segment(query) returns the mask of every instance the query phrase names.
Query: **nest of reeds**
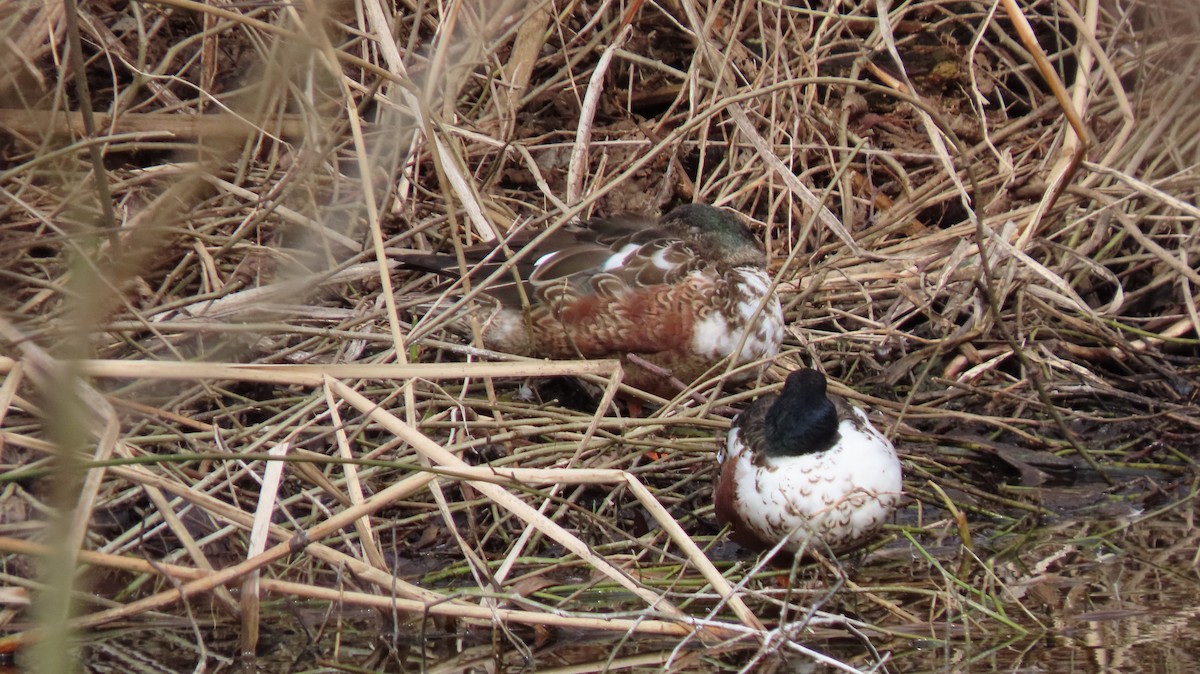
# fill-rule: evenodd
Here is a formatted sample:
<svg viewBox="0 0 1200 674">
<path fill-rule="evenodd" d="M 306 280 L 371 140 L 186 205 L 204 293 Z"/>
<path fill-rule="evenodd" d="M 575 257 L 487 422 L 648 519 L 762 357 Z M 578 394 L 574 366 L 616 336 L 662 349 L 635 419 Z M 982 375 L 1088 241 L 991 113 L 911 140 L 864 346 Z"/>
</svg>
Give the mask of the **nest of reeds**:
<svg viewBox="0 0 1200 674">
<path fill-rule="evenodd" d="M 52 644 L 33 656 L 51 670 L 66 655 L 50 636 L 88 629 L 90 653 L 137 649 L 100 629 L 110 624 L 175 626 L 162 659 L 221 658 L 273 642 L 297 660 L 337 658 L 336 639 L 386 644 L 397 661 L 442 657 L 466 637 L 500 660 L 621 663 L 628 667 L 752 666 L 779 651 L 847 670 L 918 653 L 928 641 L 1002 643 L 1046 627 L 1076 608 L 1061 580 L 1097 549 L 1154 549 L 1156 565 L 1187 561 L 1198 438 L 1200 240 L 1197 17 L 1190 2 L 923 2 L 880 16 L 877 3 L 405 3 L 212 4 L 160 2 L 10 3 L 0 10 L 4 30 L 0 244 L 0 384 L 5 582 L 13 589 L 2 648 Z M 751 387 L 711 378 L 629 416 L 615 361 L 540 361 L 491 352 L 427 306 L 461 300 L 442 295 L 443 280 L 388 264 L 394 253 L 455 251 L 595 215 L 658 212 L 695 200 L 742 212 L 764 240 L 789 324 L 784 352 Z M 805 364 L 827 372 L 837 390 L 873 410 L 905 459 L 907 501 L 869 549 L 778 569 L 726 543 L 710 507 L 714 447 L 738 408 Z M 617 635 L 618 655 L 571 646 L 577 633 Z M 211 625 L 231 627 L 237 646 L 220 644 Z"/>
</svg>

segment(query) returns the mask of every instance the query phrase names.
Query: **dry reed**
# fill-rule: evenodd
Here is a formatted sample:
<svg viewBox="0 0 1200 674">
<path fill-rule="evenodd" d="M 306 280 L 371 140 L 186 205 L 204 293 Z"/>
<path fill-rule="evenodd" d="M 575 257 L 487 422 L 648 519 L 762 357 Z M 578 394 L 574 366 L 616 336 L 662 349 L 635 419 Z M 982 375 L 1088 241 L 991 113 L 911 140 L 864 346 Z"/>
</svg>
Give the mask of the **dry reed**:
<svg viewBox="0 0 1200 674">
<path fill-rule="evenodd" d="M 240 623 L 237 651 L 257 646 L 261 595 L 373 607 L 389 622 L 393 646 L 433 625 L 461 634 L 491 633 L 525 658 L 554 640 L 551 629 L 671 638 L 657 654 L 598 660 L 590 667 L 692 668 L 700 658 L 750 669 L 775 652 L 798 654 L 839 670 L 871 669 L 924 643 L 1011 638 L 1046 629 L 1056 605 L 1047 576 L 1095 542 L 1146 540 L 1162 522 L 1189 521 L 1197 487 L 1200 257 L 1198 20 L 1189 2 L 913 2 L 880 17 L 877 3 L 643 3 L 406 2 L 205 4 L 183 0 L 136 3 L 11 2 L 1 10 L 4 162 L 0 163 L 0 419 L 3 582 L 35 597 L 38 623 L 12 622 L 0 650 L 63 639 L 74 630 L 170 614 L 195 627 L 198 659 L 208 658 L 199 624 Z M 691 199 L 739 210 L 763 236 L 789 323 L 786 351 L 751 390 L 721 386 L 721 372 L 667 401 L 625 387 L 615 361 L 536 361 L 485 351 L 447 319 L 471 300 L 427 275 L 392 269 L 391 253 L 453 250 L 602 213 L 659 210 Z M 874 408 L 905 457 L 909 502 L 872 552 L 779 572 L 725 546 L 711 511 L 711 453 L 732 411 L 801 364 L 819 364 L 848 396 Z M 546 381 L 569 374 L 600 386 L 601 397 L 577 396 Z M 614 402 L 618 394 L 650 402 L 648 416 L 628 418 Z M 1197 563 L 1185 544 L 1162 550 L 1161 564 Z M 35 655 L 49 671 L 67 662 L 52 646 Z M 812 643 L 855 640 L 834 658 Z M 82 599 L 81 567 L 104 599 Z M 1057 524 L 1064 513 L 1083 517 L 1077 531 Z"/>
</svg>

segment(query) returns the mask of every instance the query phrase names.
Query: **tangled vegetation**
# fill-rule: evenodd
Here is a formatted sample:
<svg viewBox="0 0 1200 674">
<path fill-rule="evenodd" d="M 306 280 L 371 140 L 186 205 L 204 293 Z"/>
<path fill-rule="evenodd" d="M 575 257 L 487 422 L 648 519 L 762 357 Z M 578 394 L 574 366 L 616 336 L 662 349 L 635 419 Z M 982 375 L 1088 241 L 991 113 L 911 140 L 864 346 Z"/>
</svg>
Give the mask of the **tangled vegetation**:
<svg viewBox="0 0 1200 674">
<path fill-rule="evenodd" d="M 1197 594 L 1195 509 L 1199 436 L 1200 138 L 1200 25 L 1191 0 L 899 2 L 884 16 L 875 2 L 453 2 L 101 2 L 9 2 L 2 7 L 0 206 L 0 522 L 7 604 L 0 647 L 49 671 L 66 671 L 68 633 L 84 644 L 82 663 L 129 663 L 151 642 L 164 665 L 226 664 L 243 651 L 295 668 L 489 662 L 512 668 L 570 664 L 651 671 L 768 666 L 779 652 L 843 671 L 926 668 L 929 658 L 992 670 L 1047 664 L 1037 644 L 1121 639 L 1099 614 L 1171 608 L 1153 629 L 1162 644 L 1182 633 Z M 539 361 L 485 351 L 427 304 L 443 292 L 442 280 L 389 263 L 396 253 L 451 251 L 600 214 L 660 211 L 695 200 L 742 212 L 765 242 L 788 322 L 785 351 L 752 387 L 725 387 L 717 376 L 665 401 L 622 386 L 614 361 Z M 711 512 L 713 449 L 735 411 L 801 365 L 822 368 L 840 392 L 872 410 L 904 458 L 908 499 L 870 549 L 778 569 L 727 543 Z"/>
</svg>

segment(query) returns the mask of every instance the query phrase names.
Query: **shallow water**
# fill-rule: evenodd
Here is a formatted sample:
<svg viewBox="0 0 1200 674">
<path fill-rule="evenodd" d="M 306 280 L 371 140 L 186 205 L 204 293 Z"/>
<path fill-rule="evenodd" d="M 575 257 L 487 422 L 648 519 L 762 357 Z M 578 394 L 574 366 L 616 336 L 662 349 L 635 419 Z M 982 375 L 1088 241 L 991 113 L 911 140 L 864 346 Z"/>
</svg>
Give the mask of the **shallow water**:
<svg viewBox="0 0 1200 674">
<path fill-rule="evenodd" d="M 858 637 L 840 625 L 818 626 L 797 634 L 796 643 L 861 670 L 912 672 L 1174 673 L 1200 671 L 1200 578 L 1197 568 L 1197 534 L 1188 517 L 1173 511 L 1162 516 L 1097 522 L 1066 520 L 1044 529 L 989 565 L 1002 604 L 990 607 L 1015 625 L 1007 628 L 978 610 L 945 611 L 937 622 L 887 626 L 892 635 L 866 631 Z M 514 628 L 510 630 L 464 629 L 454 621 L 428 621 L 423 635 L 410 623 L 391 630 L 379 615 L 369 610 L 330 611 L 328 606 L 277 602 L 265 605 L 263 639 L 258 658 L 237 660 L 236 626 L 227 624 L 195 631 L 181 618 L 152 626 L 134 625 L 87 635 L 81 654 L 86 671 L 191 671 L 204 659 L 208 671 L 339 671 L 347 665 L 374 671 L 496 672 L 608 671 L 659 672 L 739 671 L 820 672 L 839 670 L 776 644 L 773 655 L 754 645 L 686 643 L 660 638 L 620 638 L 605 634 Z M 852 572 L 858 585 L 888 583 L 888 578 L 873 579 L 870 557 Z M 877 558 L 894 556 L 895 545 Z"/>
</svg>

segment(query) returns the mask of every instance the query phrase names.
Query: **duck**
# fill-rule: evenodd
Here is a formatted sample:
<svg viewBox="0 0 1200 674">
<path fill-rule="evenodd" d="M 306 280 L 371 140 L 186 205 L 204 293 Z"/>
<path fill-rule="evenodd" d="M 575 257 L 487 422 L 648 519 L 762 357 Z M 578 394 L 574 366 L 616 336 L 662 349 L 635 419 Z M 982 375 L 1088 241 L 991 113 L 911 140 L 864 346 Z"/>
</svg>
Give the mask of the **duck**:
<svg viewBox="0 0 1200 674">
<path fill-rule="evenodd" d="M 866 543 L 896 509 L 902 494 L 902 466 L 893 444 L 871 424 L 865 412 L 841 398 L 827 394 L 827 377 L 814 369 L 804 368 L 788 373 L 781 393 L 761 396 L 735 416 L 723 447 L 717 452 L 718 470 L 714 491 L 715 513 L 718 521 L 730 527 L 730 537 L 740 545 L 761 552 L 779 549 L 800 558 L 811 552 L 844 551 Z"/>
<path fill-rule="evenodd" d="M 508 250 L 523 250 L 511 274 L 501 274 L 482 291 L 489 309 L 482 316 L 481 337 L 485 348 L 510 354 L 554 359 L 620 358 L 624 367 L 624 383 L 668 399 L 679 392 L 666 373 L 688 385 L 728 358 L 734 368 L 755 363 L 726 379 L 734 383 L 751 379 L 779 352 L 784 333 L 784 316 L 767 270 L 767 255 L 744 219 L 736 213 L 697 202 L 679 206 L 657 219 L 640 214 L 622 214 L 579 221 L 531 241 L 508 241 Z M 477 284 L 497 271 L 508 255 L 494 248 L 475 247 L 465 250 L 469 278 Z M 453 255 L 417 254 L 400 257 L 400 266 L 450 277 L 461 276 L 461 267 Z"/>
</svg>

